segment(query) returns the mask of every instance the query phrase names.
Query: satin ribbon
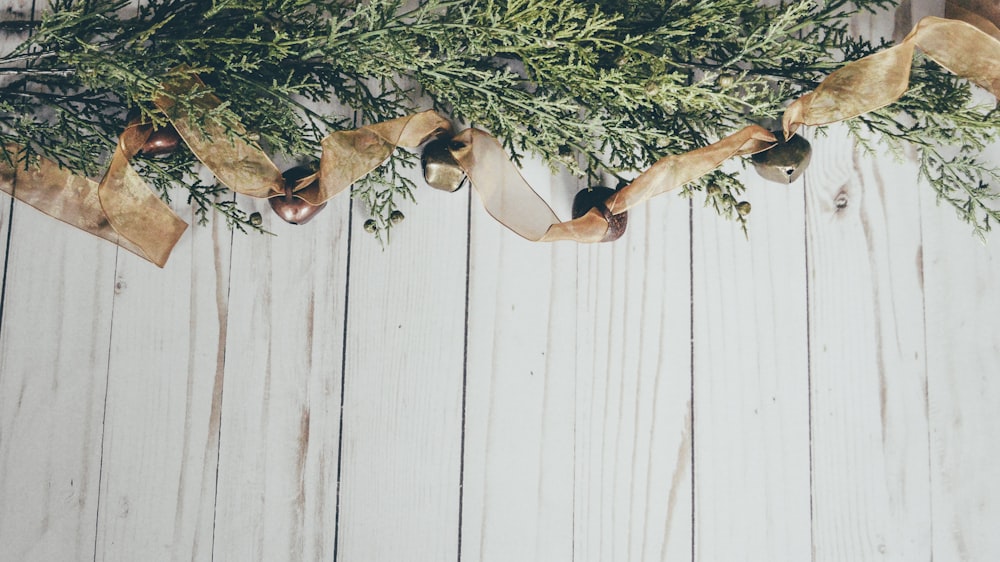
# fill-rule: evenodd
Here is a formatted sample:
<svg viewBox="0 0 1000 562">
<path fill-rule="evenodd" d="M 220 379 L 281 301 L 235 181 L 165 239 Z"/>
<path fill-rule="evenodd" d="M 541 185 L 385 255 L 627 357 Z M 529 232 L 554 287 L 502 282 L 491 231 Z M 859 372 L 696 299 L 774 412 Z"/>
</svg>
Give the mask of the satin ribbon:
<svg viewBox="0 0 1000 562">
<path fill-rule="evenodd" d="M 177 77 L 164 83 L 166 94 L 153 102 L 170 120 L 191 151 L 221 182 L 232 190 L 251 197 L 266 198 L 284 194 L 285 182 L 280 171 L 259 146 L 246 140 L 246 130 L 238 123 L 231 123 L 229 131 L 221 123 L 203 123 L 201 129 L 194 123 L 189 110 L 178 108 L 172 98 L 196 93 L 188 101 L 198 114 L 206 114 L 223 104 L 220 99 L 210 93 L 196 94 L 205 85 L 185 67 L 174 70 Z M 293 192 L 311 205 L 319 205 L 338 194 L 386 160 L 398 146 L 415 148 L 431 137 L 450 130 L 450 122 L 433 111 L 427 111 L 351 130 L 334 132 L 321 141 L 322 152 L 319 172 L 296 181 Z"/>
<path fill-rule="evenodd" d="M 792 102 L 782 118 L 786 138 L 802 125 L 822 125 L 844 120 L 892 103 L 907 90 L 913 51 L 918 48 L 946 69 L 984 87 L 996 97 L 1000 91 L 1000 9 L 984 10 L 975 0 L 948 3 L 949 15 L 959 19 L 923 18 L 899 45 L 847 64 L 828 76 L 815 90 Z M 43 157 L 34 165 L 0 160 L 0 189 L 54 217 L 117 244 L 162 267 L 186 226 L 146 185 L 128 163 L 149 136 L 149 126 L 130 126 L 123 132 L 106 175 L 100 183 L 76 176 Z M 453 137 L 449 151 L 479 194 L 488 213 L 517 234 L 532 241 L 600 242 L 608 232 L 608 219 L 597 207 L 577 219 L 562 222 L 523 178 L 494 137 L 479 129 L 468 129 Z M 153 101 L 169 119 L 197 158 L 231 190 L 257 198 L 284 194 L 284 180 L 275 165 L 238 123 L 195 123 L 188 108 L 203 116 L 223 103 L 211 93 L 197 94 L 204 85 L 188 69 L 180 68 L 164 84 L 165 95 Z M 323 139 L 319 172 L 297 182 L 292 190 L 310 204 L 317 205 L 340 193 L 385 161 L 397 147 L 415 148 L 428 139 L 450 132 L 450 122 L 431 110 L 352 130 L 335 132 Z M 776 143 L 772 133 L 754 124 L 706 147 L 661 159 L 603 204 L 613 216 L 706 174 L 730 158 L 766 150 Z M 20 154 L 20 147 L 8 146 L 8 154 Z M 173 100 L 187 95 L 183 108 Z"/>
<path fill-rule="evenodd" d="M 609 228 L 608 220 L 598 208 L 594 208 L 579 218 L 563 222 L 525 181 L 498 142 L 486 132 L 476 129 L 468 129 L 454 137 L 449 150 L 480 196 L 488 213 L 511 230 L 528 240 L 547 242 L 565 240 L 588 243 L 601 242 L 605 237 Z M 679 187 L 711 171 L 731 157 L 751 154 L 767 149 L 775 143 L 775 137 L 761 126 L 751 125 L 720 141 L 684 154 L 668 156 L 658 161 L 627 186 L 618 191 L 604 203 L 611 214 L 620 214 L 652 197 Z"/>
<path fill-rule="evenodd" d="M 40 156 L 35 163 L 27 160 L 23 147 L 12 144 L 5 145 L 5 153 L 11 160 L 0 157 L 0 190 L 52 217 L 111 242 L 161 267 L 165 264 L 173 248 L 188 226 L 146 184 L 129 163 L 152 132 L 149 126 L 128 126 L 121 135 L 104 178 L 99 182 L 73 174 L 53 161 Z"/>
<path fill-rule="evenodd" d="M 932 17 L 924 17 L 899 44 L 880 52 L 849 63 L 832 73 L 813 91 L 795 100 L 786 110 L 783 116 L 783 127 L 787 138 L 801 125 L 823 125 L 848 119 L 881 108 L 895 101 L 904 94 L 908 87 L 912 59 L 916 48 L 920 48 L 924 54 L 946 69 L 984 88 L 996 97 L 1000 96 L 1000 32 L 986 19 L 977 16 L 976 25 L 962 21 Z M 957 6 L 953 6 L 954 15 L 968 17 L 970 13 Z"/>
</svg>

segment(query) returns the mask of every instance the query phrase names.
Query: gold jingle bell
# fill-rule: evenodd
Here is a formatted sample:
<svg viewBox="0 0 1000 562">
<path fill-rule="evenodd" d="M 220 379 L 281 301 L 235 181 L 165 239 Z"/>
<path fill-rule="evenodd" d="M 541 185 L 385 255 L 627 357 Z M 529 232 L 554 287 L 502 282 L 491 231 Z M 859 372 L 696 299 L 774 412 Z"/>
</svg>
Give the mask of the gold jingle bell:
<svg viewBox="0 0 1000 562">
<path fill-rule="evenodd" d="M 608 230 L 601 242 L 613 242 L 622 236 L 626 230 L 628 217 L 627 210 L 613 215 L 605 204 L 606 200 L 614 194 L 616 190 L 602 186 L 596 186 L 579 191 L 574 197 L 571 216 L 575 219 L 587 214 L 593 208 L 597 208 L 608 223 Z"/>
<path fill-rule="evenodd" d="M 777 144 L 766 150 L 752 155 L 751 159 L 758 174 L 765 179 L 782 184 L 789 184 L 798 179 L 808 166 L 811 158 L 811 144 L 800 135 L 796 134 L 786 141 L 782 130 L 772 131 L 777 139 Z"/>
<path fill-rule="evenodd" d="M 326 202 L 314 206 L 293 192 L 293 186 L 300 180 L 315 173 L 314 168 L 307 166 L 298 166 L 288 170 L 282 174 L 285 181 L 284 192 L 270 197 L 268 201 L 273 211 L 281 218 L 292 225 L 301 225 L 306 223 L 310 220 L 321 210 L 326 206 Z M 317 177 L 314 183 L 319 181 Z"/>
<path fill-rule="evenodd" d="M 448 149 L 452 139 L 439 139 L 428 143 L 424 149 L 421 160 L 425 182 L 433 188 L 449 192 L 453 192 L 459 189 L 468 178 Z"/>
</svg>

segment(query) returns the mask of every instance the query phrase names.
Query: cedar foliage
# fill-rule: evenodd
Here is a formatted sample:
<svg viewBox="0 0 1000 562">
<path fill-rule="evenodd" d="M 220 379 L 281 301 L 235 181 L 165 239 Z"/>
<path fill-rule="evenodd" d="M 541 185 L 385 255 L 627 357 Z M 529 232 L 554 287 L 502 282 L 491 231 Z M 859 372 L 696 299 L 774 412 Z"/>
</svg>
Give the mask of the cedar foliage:
<svg viewBox="0 0 1000 562">
<path fill-rule="evenodd" d="M 126 0 L 55 0 L 37 22 L 2 21 L 0 33 L 26 33 L 23 44 L 0 60 L 0 144 L 16 143 L 82 174 L 99 177 L 130 109 L 159 125 L 166 122 L 151 103 L 172 73 L 195 73 L 226 104 L 201 118 L 243 125 L 269 153 L 295 159 L 318 158 L 320 140 L 329 132 L 387 119 L 431 106 L 495 134 L 515 161 L 530 153 L 582 175 L 630 178 L 664 155 L 692 150 L 752 122 L 776 124 L 786 103 L 811 89 L 836 67 L 887 46 L 850 35 L 847 24 L 854 13 L 890 9 L 893 0 L 796 0 L 761 6 L 756 0 L 418 0 L 146 0 L 137 10 Z M 998 171 L 975 157 L 998 134 L 996 109 L 972 105 L 970 85 L 918 56 L 909 93 L 898 103 L 847 123 L 865 149 L 883 146 L 899 153 L 907 143 L 918 147 L 923 178 L 981 234 L 1000 216 L 992 204 Z M 212 209 L 220 212 L 238 229 L 256 228 L 222 186 L 200 179 L 198 161 L 184 148 L 168 158 L 135 157 L 138 170 L 166 201 L 182 192 L 203 220 Z M 415 165 L 415 154 L 400 150 L 384 165 L 351 188 L 373 216 L 379 237 L 387 233 L 400 198 L 412 198 L 416 186 L 401 170 Z M 747 220 L 735 209 L 743 187 L 734 174 L 717 171 L 685 187 L 684 191 L 708 189 L 707 203 L 734 220 Z"/>
</svg>

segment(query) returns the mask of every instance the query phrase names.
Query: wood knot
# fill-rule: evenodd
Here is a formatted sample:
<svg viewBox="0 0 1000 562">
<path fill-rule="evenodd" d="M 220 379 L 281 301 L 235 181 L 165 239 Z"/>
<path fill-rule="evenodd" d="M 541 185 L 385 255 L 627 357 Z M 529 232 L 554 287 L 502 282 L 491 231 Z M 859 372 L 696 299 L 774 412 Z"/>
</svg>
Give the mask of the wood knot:
<svg viewBox="0 0 1000 562">
<path fill-rule="evenodd" d="M 847 207 L 849 198 L 846 190 L 843 189 L 839 191 L 834 200 L 834 204 L 838 211 L 842 210 Z"/>
</svg>

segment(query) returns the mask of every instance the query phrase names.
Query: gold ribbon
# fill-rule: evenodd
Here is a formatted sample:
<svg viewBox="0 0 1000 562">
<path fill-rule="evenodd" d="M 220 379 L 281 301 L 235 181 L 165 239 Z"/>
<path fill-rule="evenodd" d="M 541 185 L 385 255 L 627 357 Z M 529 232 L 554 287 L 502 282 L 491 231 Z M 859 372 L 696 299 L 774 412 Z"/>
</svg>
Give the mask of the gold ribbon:
<svg viewBox="0 0 1000 562">
<path fill-rule="evenodd" d="M 998 97 L 1000 84 L 1000 9 L 984 0 L 961 0 L 947 3 L 949 19 L 926 17 L 896 46 L 845 65 L 826 78 L 816 89 L 791 103 L 782 119 L 787 138 L 800 126 L 834 123 L 886 106 L 906 92 L 914 50 L 918 48 L 943 67 L 980 85 Z M 149 125 L 130 125 L 122 134 L 108 170 L 100 184 L 72 174 L 45 158 L 30 166 L 21 161 L 22 147 L 7 145 L 10 162 L 0 161 L 0 190 L 60 220 L 115 243 L 162 267 L 187 225 L 149 189 L 128 162 L 151 134 Z M 609 224 L 604 212 L 595 208 L 575 220 L 562 221 L 524 179 L 494 137 L 478 129 L 467 129 L 454 137 L 449 150 L 478 193 L 488 213 L 520 236 L 532 241 L 574 240 L 582 243 L 605 240 Z M 237 122 L 223 124 L 209 119 L 196 123 L 190 113 L 204 117 L 223 103 L 211 93 L 198 93 L 204 85 L 188 68 L 178 68 L 164 83 L 165 94 L 153 102 L 168 118 L 195 155 L 227 188 L 252 197 L 269 197 L 284 194 L 285 182 L 275 165 Z M 398 146 L 415 148 L 428 139 L 450 131 L 450 122 L 431 110 L 352 130 L 335 132 L 323 139 L 319 172 L 297 182 L 292 191 L 309 203 L 316 206 L 341 192 L 386 160 Z M 720 166 L 727 159 L 766 150 L 776 142 L 771 133 L 755 124 L 706 147 L 661 159 L 603 203 L 610 215 L 620 214 L 654 196 L 677 188 Z M 187 95 L 184 105 L 174 101 Z"/>
<path fill-rule="evenodd" d="M 964 21 L 973 25 L 994 38 L 1000 41 L 1000 29 L 996 28 L 1000 20 L 1000 5 L 994 0 L 956 0 L 945 3 L 945 18 Z"/>
<path fill-rule="evenodd" d="M 192 152 L 216 177 L 219 181 L 234 191 L 250 196 L 263 198 L 283 191 L 284 181 L 280 171 L 258 146 L 246 140 L 247 132 L 238 122 L 229 123 L 229 129 L 215 119 L 204 119 L 197 124 L 193 121 L 186 106 L 182 108 L 175 105 L 174 96 L 190 95 L 188 102 L 198 115 L 208 115 L 223 103 L 213 94 L 198 91 L 205 85 L 185 67 L 173 70 L 174 76 L 164 82 L 163 87 L 167 94 L 156 98 L 153 103 L 170 119 L 171 123 Z"/>
<path fill-rule="evenodd" d="M 954 74 L 963 77 L 984 88 L 997 98 L 1000 93 L 1000 32 L 986 19 L 977 16 L 979 26 L 962 21 L 932 17 L 924 17 L 898 45 L 847 64 L 831 74 L 813 91 L 795 100 L 787 109 L 783 116 L 783 126 L 787 138 L 801 125 L 823 125 L 851 118 L 888 105 L 903 95 L 908 87 L 911 64 L 915 48 L 919 47 L 927 56 Z M 998 32 L 995 37 L 978 26 Z M 971 13 L 966 11 L 954 15 L 968 17 Z"/>
<path fill-rule="evenodd" d="M 116 244 L 161 267 L 165 264 L 173 248 L 187 226 L 146 184 L 128 163 L 150 135 L 150 127 L 130 126 L 122 133 L 108 169 L 102 181 L 98 182 L 73 174 L 53 161 L 42 157 L 36 162 L 27 162 L 23 147 L 12 144 L 5 145 L 5 154 L 11 159 L 0 158 L 0 190 L 54 218 Z"/>
<path fill-rule="evenodd" d="M 580 242 L 600 242 L 608 232 L 608 219 L 596 208 L 576 220 L 562 222 L 525 180 L 497 141 L 486 132 L 476 129 L 467 129 L 454 137 L 450 151 L 480 196 L 488 213 L 516 233 L 531 241 L 574 240 Z M 309 204 L 320 205 L 369 173 L 388 158 L 397 147 L 415 148 L 431 138 L 451 131 L 450 121 L 433 111 L 419 113 L 351 130 L 332 133 L 321 141 L 322 151 L 319 172 L 298 181 L 292 190 Z M 267 197 L 284 194 L 284 183 L 276 167 L 258 146 L 244 141 L 246 132 L 236 124 L 228 141 L 217 140 L 228 132 L 217 124 L 203 125 L 204 132 L 192 123 L 188 111 L 178 109 L 171 97 L 197 92 L 204 84 L 181 68 L 181 77 L 172 81 L 166 89 L 168 94 L 155 101 L 193 152 L 225 185 L 240 193 L 256 197 Z M 615 215 L 651 197 L 680 186 L 712 170 L 729 158 L 761 151 L 775 144 L 773 134 L 758 126 L 750 126 L 719 142 L 682 155 L 669 156 L 659 161 L 605 204 Z M 222 101 L 210 94 L 196 95 L 191 105 L 204 115 L 221 105 Z"/>
<path fill-rule="evenodd" d="M 530 187 L 497 141 L 486 132 L 476 129 L 467 129 L 453 138 L 452 146 L 449 150 L 480 196 L 488 213 L 511 230 L 528 240 L 547 242 L 565 240 L 590 243 L 603 241 L 610 223 L 597 207 L 579 218 L 562 222 L 538 194 Z M 731 157 L 750 154 L 764 150 L 774 144 L 775 137 L 764 128 L 752 125 L 716 143 L 684 154 L 668 156 L 658 161 L 627 186 L 618 191 L 604 203 L 612 214 L 619 214 L 652 197 L 679 187 L 709 172 Z"/>
<path fill-rule="evenodd" d="M 196 93 L 189 104 L 200 115 L 209 114 L 223 103 L 211 93 L 196 94 L 205 85 L 185 67 L 174 71 L 178 77 L 164 83 L 166 94 L 153 102 L 168 118 L 192 152 L 221 182 L 232 190 L 251 197 L 265 198 L 284 194 L 285 182 L 280 171 L 259 146 L 246 140 L 248 132 L 238 123 L 229 123 L 229 129 L 217 122 L 202 123 L 200 128 L 194 121 L 189 110 L 176 105 L 173 98 Z M 319 205 L 338 194 L 386 160 L 398 146 L 416 148 L 428 138 L 450 130 L 450 122 L 433 111 L 427 111 L 352 130 L 333 132 L 321 141 L 322 152 L 319 172 L 296 181 L 293 191 L 311 205 Z"/>
<path fill-rule="evenodd" d="M 23 147 L 12 144 L 5 146 L 8 159 L 0 158 L 0 190 L 56 219 L 116 244 L 162 268 L 187 226 L 148 186 L 129 163 L 153 132 L 151 125 L 134 123 L 127 126 L 121 135 L 103 179 L 99 182 L 71 173 L 50 159 L 39 157 L 36 162 L 27 162 Z M 190 107 L 204 115 L 222 104 L 218 98 L 208 93 L 197 95 L 197 89 L 204 85 L 193 75 L 182 75 L 164 83 L 167 94 L 154 102 L 164 113 L 195 155 L 225 185 L 234 191 L 258 198 L 283 194 L 285 182 L 280 172 L 259 146 L 246 140 L 246 131 L 236 122 L 228 129 L 220 123 L 208 120 L 199 127 L 194 121 L 189 110 L 177 107 L 171 96 L 196 92 Z M 438 114 L 429 111 L 354 130 L 335 132 L 322 141 L 321 171 L 298 181 L 294 190 L 310 204 L 318 205 L 344 190 L 384 161 L 397 146 L 417 147 L 430 135 L 435 135 L 450 129 L 450 123 Z"/>
</svg>

